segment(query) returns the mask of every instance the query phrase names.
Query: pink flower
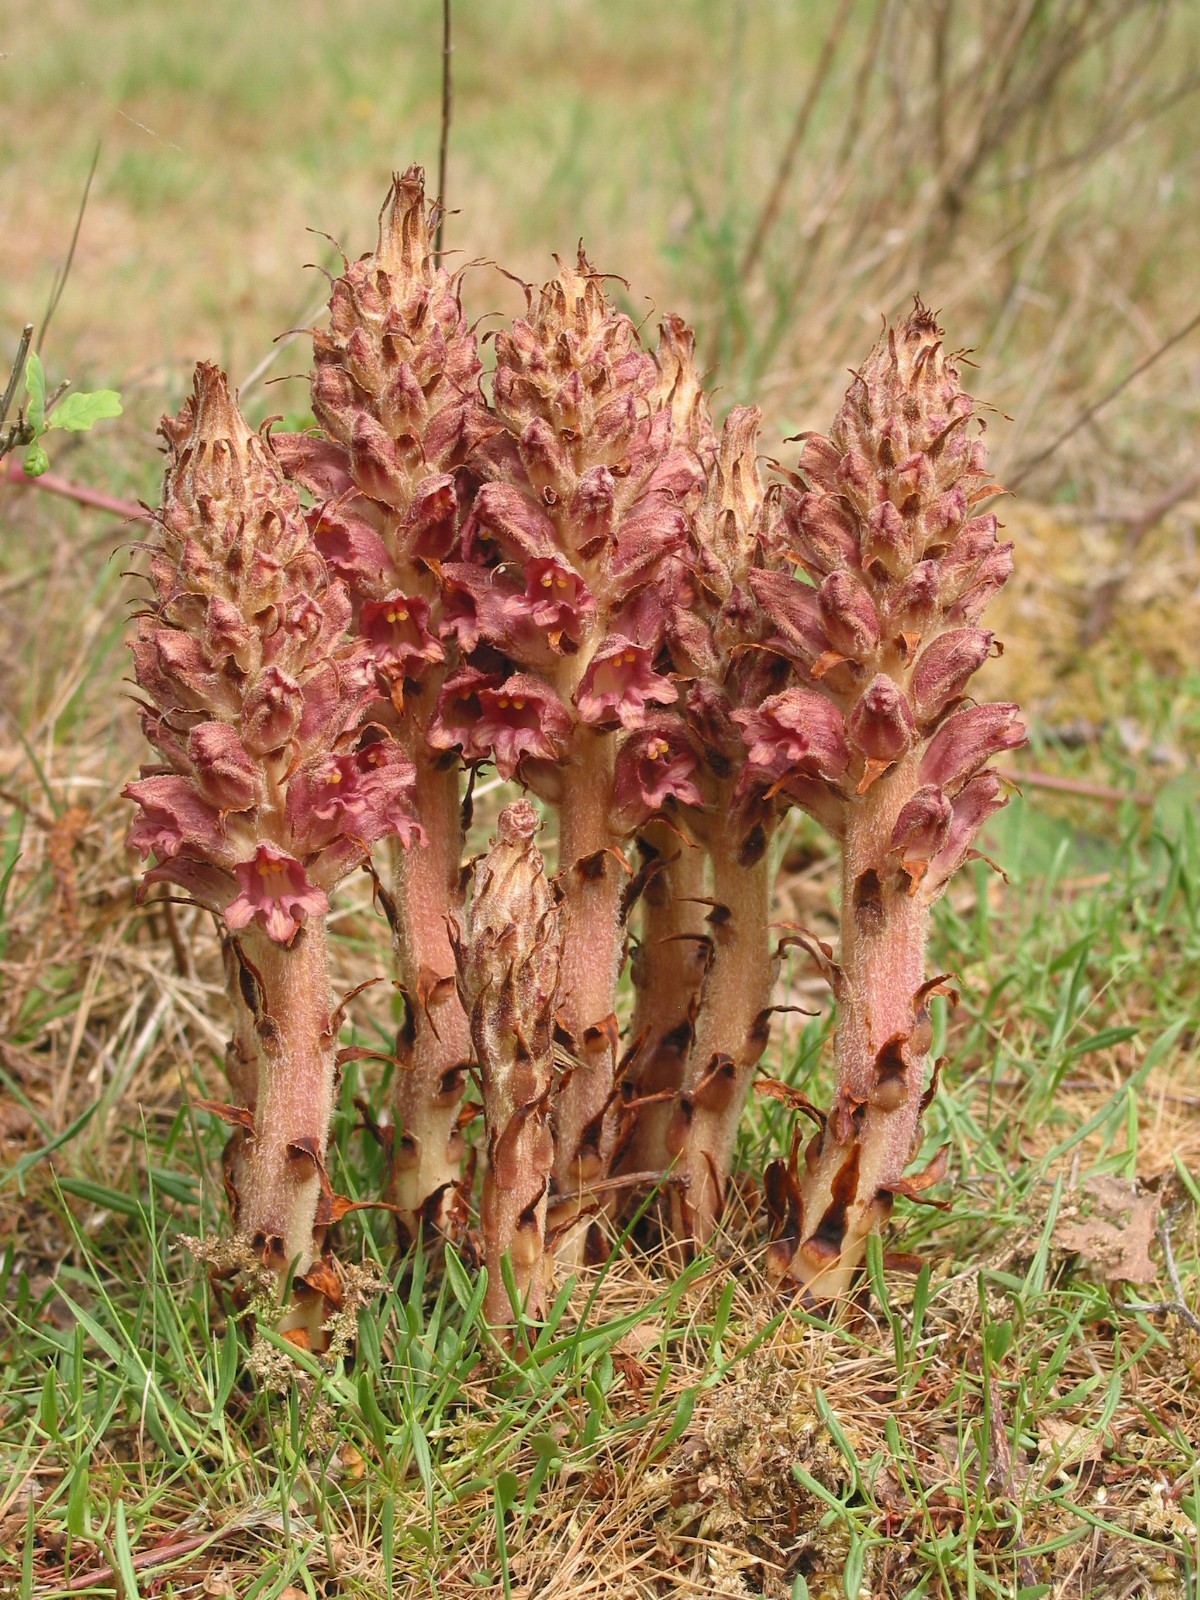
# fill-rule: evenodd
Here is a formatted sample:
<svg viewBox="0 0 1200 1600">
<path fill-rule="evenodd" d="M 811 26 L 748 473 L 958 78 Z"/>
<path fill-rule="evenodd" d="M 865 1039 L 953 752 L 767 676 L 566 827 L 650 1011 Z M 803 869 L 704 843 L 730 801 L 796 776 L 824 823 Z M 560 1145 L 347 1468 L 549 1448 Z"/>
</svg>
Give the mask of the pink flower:
<svg viewBox="0 0 1200 1600">
<path fill-rule="evenodd" d="M 121 793 L 138 805 L 139 811 L 127 835 L 126 844 L 145 858 L 152 853 L 160 863 L 175 858 L 183 850 L 204 855 L 211 853 L 222 859 L 229 850 L 217 812 L 199 796 L 189 778 L 172 774 L 160 774 L 129 783 Z"/>
<path fill-rule="evenodd" d="M 1018 747 L 1025 742 L 1025 729 L 1019 717 L 1019 709 L 1015 703 L 995 703 L 969 707 L 953 713 L 941 726 L 931 740 L 922 758 L 920 772 L 921 782 L 955 790 L 995 754 Z"/>
<path fill-rule="evenodd" d="M 555 694 L 536 678 L 523 674 L 515 674 L 496 687 L 481 688 L 478 695 L 480 715 L 463 748 L 466 759 L 476 759 L 491 755 L 501 776 L 511 780 L 522 757 L 557 760 L 564 752 L 572 730 L 572 718 Z"/>
<path fill-rule="evenodd" d="M 287 819 L 292 838 L 305 853 L 322 849 L 340 839 L 367 847 L 383 837 L 394 834 L 407 847 L 420 832 L 411 814 L 416 771 L 410 758 L 393 738 L 381 738 L 342 756 L 327 756 L 295 774 L 287 786 Z"/>
<path fill-rule="evenodd" d="M 467 667 L 452 675 L 445 683 L 427 732 L 430 745 L 435 749 L 459 748 L 468 762 L 493 757 L 501 777 L 512 778 L 522 757 L 557 761 L 564 752 L 572 730 L 572 717 L 552 690 L 531 675 L 515 674 L 505 680 Z"/>
<path fill-rule="evenodd" d="M 791 775 L 827 778 L 841 777 L 850 762 L 842 715 L 823 695 L 794 686 L 766 699 L 756 710 L 733 712 L 733 721 L 741 725 L 751 765 L 768 779 L 775 780 Z"/>
<path fill-rule="evenodd" d="M 383 600 L 364 603 L 361 608 L 359 628 L 378 669 L 388 679 L 417 676 L 430 664 L 444 660 L 444 649 L 428 628 L 430 609 L 428 601 L 418 596 L 408 598 L 397 589 Z"/>
<path fill-rule="evenodd" d="M 356 589 L 378 590 L 389 563 L 387 550 L 376 531 L 367 521 L 334 502 L 320 504 L 310 517 L 310 526 L 316 546 L 331 569 Z"/>
<path fill-rule="evenodd" d="M 530 623 L 543 632 L 554 650 L 559 650 L 564 637 L 575 647 L 581 642 L 586 624 L 595 614 L 595 601 L 581 578 L 558 557 L 533 557 L 526 563 L 524 594 L 510 596 L 504 603 L 504 613 L 519 621 Z"/>
<path fill-rule="evenodd" d="M 626 739 L 619 750 L 615 766 L 613 796 L 615 818 L 623 828 L 632 831 L 672 799 L 686 805 L 703 806 L 703 796 L 691 778 L 699 763 L 682 725 L 674 719 L 658 718 Z"/>
<path fill-rule="evenodd" d="M 271 939 L 280 944 L 289 944 L 304 917 L 325 915 L 329 907 L 326 893 L 310 883 L 300 862 L 272 845 L 264 843 L 259 845 L 252 861 L 235 864 L 233 871 L 240 891 L 225 909 L 225 922 L 231 930 L 237 931 L 257 920 Z"/>
<path fill-rule="evenodd" d="M 427 730 L 428 741 L 433 750 L 445 751 L 455 749 L 466 750 L 482 713 L 480 696 L 484 689 L 497 687 L 503 680 L 497 675 L 484 673 L 472 667 L 461 667 L 445 680 Z"/>
<path fill-rule="evenodd" d="M 638 729 L 646 724 L 648 703 L 673 704 L 678 697 L 676 685 L 652 670 L 652 651 L 620 635 L 613 635 L 602 643 L 588 667 L 574 698 L 582 719 L 587 723 L 611 726 L 619 723 L 627 729 Z"/>
</svg>

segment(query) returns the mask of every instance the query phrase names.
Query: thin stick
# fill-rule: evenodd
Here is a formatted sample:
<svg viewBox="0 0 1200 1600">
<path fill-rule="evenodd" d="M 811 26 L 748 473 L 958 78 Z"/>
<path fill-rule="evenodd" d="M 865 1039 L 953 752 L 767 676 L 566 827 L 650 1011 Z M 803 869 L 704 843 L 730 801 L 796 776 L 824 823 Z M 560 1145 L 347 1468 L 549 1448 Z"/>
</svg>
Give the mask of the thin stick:
<svg viewBox="0 0 1200 1600">
<path fill-rule="evenodd" d="M 1151 794 L 1135 790 L 1126 790 L 1091 782 L 1045 773 L 1035 769 L 1025 769 L 1001 774 L 1019 786 L 1034 787 L 1115 804 L 1130 801 L 1141 806 L 1153 805 L 1155 797 Z"/>
<path fill-rule="evenodd" d="M 70 273 L 79 236 L 101 150 L 99 141 L 95 149 L 79 207 L 66 260 L 60 275 L 56 278 L 50 301 L 37 336 L 35 348 L 40 351 L 51 320 L 56 311 Z"/>
<path fill-rule="evenodd" d="M 20 463 L 14 459 L 7 464 L 7 469 L 0 468 L 0 486 L 6 483 L 39 489 L 68 498 L 79 504 L 130 520 L 144 520 L 148 515 L 144 508 L 133 502 L 70 481 L 56 474 L 47 472 L 31 479 L 23 470 Z"/>
<path fill-rule="evenodd" d="M 446 199 L 449 138 L 453 111 L 452 52 L 452 0 L 443 0 L 442 94 L 438 176 L 438 199 L 439 211 L 434 240 L 434 256 L 440 262 L 443 253 L 445 220 L 447 213 Z"/>
<path fill-rule="evenodd" d="M 33 334 L 33 324 L 26 324 L 23 330 L 9 380 L 0 409 L 0 429 L 4 425 L 21 375 L 24 369 L 26 358 Z"/>
<path fill-rule="evenodd" d="M 821 54 L 798 111 L 778 165 L 771 189 L 758 217 L 742 260 L 740 272 L 743 277 L 748 276 L 757 264 L 769 234 L 775 226 L 792 173 L 806 134 L 813 110 L 823 87 L 850 13 L 853 0 L 841 0 L 838 12 L 824 39 Z"/>
<path fill-rule="evenodd" d="M 1200 312 L 1197 312 L 1185 325 L 1174 333 L 1133 369 L 1089 406 L 1043 450 L 1019 466 L 1015 474 L 1008 476 L 1007 485 L 1010 492 L 1016 491 L 1034 469 L 1050 458 L 1063 444 L 1088 423 L 1132 382 L 1157 362 L 1165 353 L 1192 333 L 1200 324 Z"/>
</svg>

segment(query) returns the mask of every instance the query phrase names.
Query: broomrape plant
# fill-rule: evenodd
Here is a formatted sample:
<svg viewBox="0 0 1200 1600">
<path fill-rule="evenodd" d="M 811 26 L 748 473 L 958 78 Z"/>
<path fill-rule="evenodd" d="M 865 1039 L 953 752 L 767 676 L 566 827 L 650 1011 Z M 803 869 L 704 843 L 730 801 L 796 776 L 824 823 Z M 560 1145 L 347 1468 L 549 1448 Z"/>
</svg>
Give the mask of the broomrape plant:
<svg viewBox="0 0 1200 1600">
<path fill-rule="evenodd" d="M 164 428 L 168 467 L 149 560 L 153 597 L 132 644 L 144 726 L 158 759 L 127 792 L 138 808 L 129 843 L 154 860 L 144 882 L 177 886 L 218 918 L 235 1021 L 227 1057 L 230 1103 L 205 1103 L 233 1127 L 225 1159 L 238 1265 L 288 1284 L 279 1328 L 316 1349 L 342 1291 L 328 1231 L 346 1209 L 325 1169 L 341 1016 L 331 997 L 324 926 L 333 887 L 361 864 L 376 874 L 406 1009 L 397 1044 L 387 1195 L 404 1243 L 476 1237 L 493 1322 L 512 1323 L 503 1259 L 527 1316 L 548 1306 L 555 1264 L 596 1260 L 606 1225 L 657 1186 L 655 1221 L 681 1255 L 712 1240 L 727 1198 L 738 1126 L 769 1031 L 779 950 L 800 943 L 828 976 L 837 1004 L 835 1101 L 809 1141 L 767 1170 L 768 1270 L 781 1289 L 823 1299 L 844 1293 L 897 1193 L 915 1195 L 943 1173 L 944 1158 L 906 1178 L 929 1095 L 930 996 L 945 980 L 925 974 L 928 910 L 1005 794 L 989 758 L 1024 741 L 1015 706 L 972 704 L 966 690 L 993 643 L 979 619 L 1011 568 L 1011 546 L 999 542 L 973 406 L 924 306 L 886 333 L 855 378 L 827 438 L 807 436 L 796 470 L 760 478 L 757 408 L 736 407 L 716 431 L 685 323 L 669 316 L 650 351 L 583 254 L 527 296 L 527 312 L 498 333 L 490 403 L 457 277 L 435 261 L 420 170 L 394 179 L 373 251 L 332 281 L 328 326 L 314 332 L 313 433 L 254 436 L 216 369 L 200 366 L 192 400 Z M 771 931 L 773 837 L 794 805 L 839 841 L 843 865 L 840 951 Z M 487 854 L 463 871 L 474 776 L 489 766 L 527 794 L 502 810 Z M 465 1149 L 463 1088 L 477 1078 L 487 1149 Z M 550 879 L 535 841 L 543 814 L 557 825 L 558 869 Z M 633 1011 L 623 1037 L 617 1014 L 634 921 Z"/>
</svg>

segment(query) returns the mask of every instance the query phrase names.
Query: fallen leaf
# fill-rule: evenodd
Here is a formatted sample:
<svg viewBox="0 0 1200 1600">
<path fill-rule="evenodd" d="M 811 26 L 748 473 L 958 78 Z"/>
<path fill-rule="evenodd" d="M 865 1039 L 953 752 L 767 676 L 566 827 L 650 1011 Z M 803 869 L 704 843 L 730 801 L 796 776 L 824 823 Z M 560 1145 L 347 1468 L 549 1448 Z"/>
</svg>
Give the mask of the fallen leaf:
<svg viewBox="0 0 1200 1600">
<path fill-rule="evenodd" d="M 1154 1238 L 1160 1203 L 1158 1194 L 1140 1189 L 1139 1184 L 1110 1175 L 1097 1175 L 1087 1179 L 1076 1202 L 1063 1209 L 1055 1225 L 1053 1241 L 1058 1249 L 1080 1256 L 1084 1263 L 1106 1280 L 1144 1284 L 1154 1281 L 1158 1273 L 1148 1253 Z"/>
</svg>

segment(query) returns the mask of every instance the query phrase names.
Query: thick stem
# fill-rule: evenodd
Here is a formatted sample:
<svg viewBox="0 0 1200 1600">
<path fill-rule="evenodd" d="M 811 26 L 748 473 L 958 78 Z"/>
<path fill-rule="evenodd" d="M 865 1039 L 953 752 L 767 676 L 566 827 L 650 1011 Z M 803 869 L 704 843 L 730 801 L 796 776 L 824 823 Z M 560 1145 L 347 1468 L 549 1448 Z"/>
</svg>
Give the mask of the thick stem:
<svg viewBox="0 0 1200 1600">
<path fill-rule="evenodd" d="M 675 1111 L 674 1096 L 682 1086 L 694 1034 L 699 993 L 706 965 L 705 910 L 704 906 L 706 851 L 682 839 L 677 831 L 661 820 L 650 820 L 638 841 L 649 866 L 655 867 L 640 897 L 641 937 L 631 968 L 636 997 L 630 1036 L 637 1044 L 632 1070 L 638 1100 L 668 1097 L 636 1108 L 634 1126 L 620 1165 L 627 1172 L 660 1171 L 669 1165 L 665 1134 Z"/>
<path fill-rule="evenodd" d="M 771 890 L 768 842 L 758 833 L 747 848 L 718 837 L 712 848 L 713 871 L 712 956 L 701 997 L 695 1038 L 680 1101 L 667 1134 L 667 1151 L 677 1158 L 685 1186 L 680 1209 L 684 1231 L 701 1246 L 711 1237 L 723 1206 L 738 1125 L 757 1063 L 767 1042 L 775 967 L 768 928 Z"/>
<path fill-rule="evenodd" d="M 422 1222 L 441 1229 L 448 1221 L 454 1190 L 462 1175 L 463 1141 L 456 1122 L 471 1054 L 469 1029 L 455 985 L 455 960 L 448 930 L 449 913 L 461 904 L 460 877 L 463 841 L 457 768 L 438 766 L 420 738 L 411 752 L 417 769 L 415 812 L 427 837 L 425 845 L 395 852 L 393 890 L 396 912 L 396 947 L 400 981 L 408 1000 L 408 1020 L 397 1042 L 398 1067 L 394 1100 L 397 1131 L 390 1195 L 411 1240 Z"/>
<path fill-rule="evenodd" d="M 614 1003 L 624 935 L 621 913 L 624 873 L 613 849 L 615 841 L 610 821 L 614 745 L 610 735 L 580 727 L 573 761 L 565 776 L 560 810 L 559 882 L 563 893 L 564 922 L 559 1003 L 560 1020 L 571 1037 L 576 1066 L 556 1097 L 554 1183 L 559 1193 L 578 1193 L 607 1174 L 615 1138 L 614 1092 L 617 1038 Z M 582 1256 L 583 1229 L 563 1237 L 566 1253 Z M 587 1204 L 583 1197 L 571 1203 L 576 1213 Z"/>
<path fill-rule="evenodd" d="M 253 1136 L 245 1139 L 236 1168 L 238 1176 L 236 1225 L 257 1257 L 281 1276 L 290 1268 L 300 1280 L 320 1258 L 328 1221 L 321 1198 L 331 1195 L 324 1164 L 334 1095 L 336 1047 L 324 922 L 314 919 L 298 929 L 290 946 L 279 945 L 257 930 L 247 930 L 239 939 L 243 991 L 251 989 L 259 1072 L 253 1104 Z M 319 1330 L 323 1304 L 320 1293 L 298 1294 L 280 1328 L 307 1328 L 314 1337 Z"/>
<path fill-rule="evenodd" d="M 552 1054 L 540 1059 L 520 1058 L 514 1036 L 514 1059 L 504 1066 L 492 1061 L 481 1068 L 490 1160 L 482 1188 L 480 1218 L 488 1280 L 484 1305 L 489 1321 L 498 1327 L 512 1322 L 513 1311 L 501 1271 L 502 1257 L 508 1253 L 519 1302 L 527 1316 L 537 1319 L 545 1315 L 553 1265 L 545 1253 L 548 1177 L 554 1151 L 547 1106 L 552 1075 Z"/>
<path fill-rule="evenodd" d="M 910 892 L 909 875 L 887 862 L 895 817 L 917 787 L 918 755 L 913 754 L 848 807 L 843 860 L 840 972 L 837 984 L 838 1022 L 835 1040 L 837 1095 L 823 1132 L 812 1140 L 801 1180 L 801 1240 L 790 1275 L 825 1298 L 848 1290 L 863 1256 L 867 1235 L 885 1219 L 892 1205 L 889 1187 L 900 1179 L 916 1142 L 931 1027 L 922 991 L 929 913 L 924 895 Z"/>
</svg>

